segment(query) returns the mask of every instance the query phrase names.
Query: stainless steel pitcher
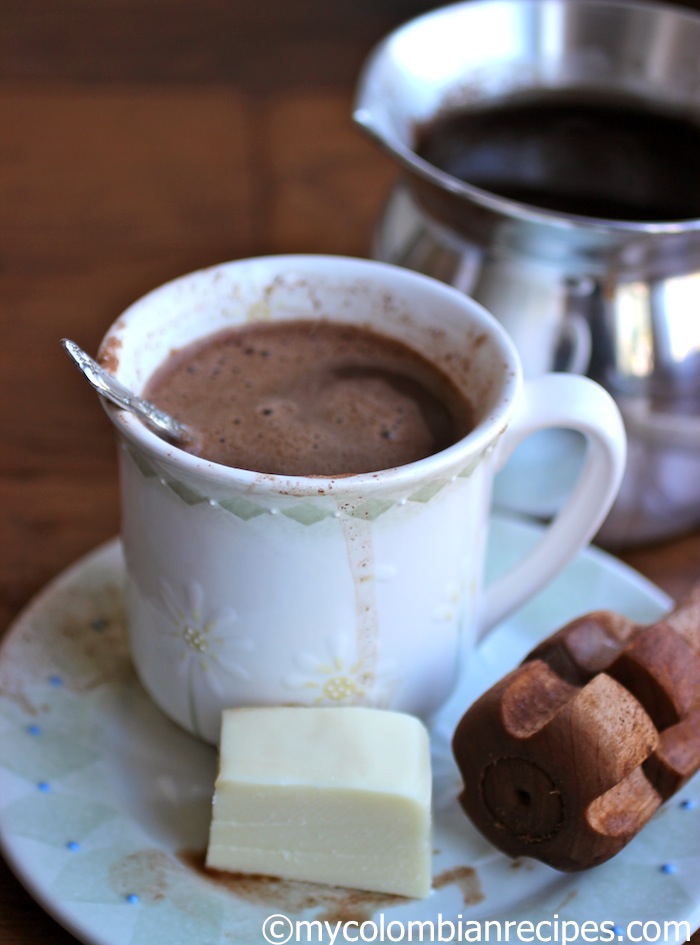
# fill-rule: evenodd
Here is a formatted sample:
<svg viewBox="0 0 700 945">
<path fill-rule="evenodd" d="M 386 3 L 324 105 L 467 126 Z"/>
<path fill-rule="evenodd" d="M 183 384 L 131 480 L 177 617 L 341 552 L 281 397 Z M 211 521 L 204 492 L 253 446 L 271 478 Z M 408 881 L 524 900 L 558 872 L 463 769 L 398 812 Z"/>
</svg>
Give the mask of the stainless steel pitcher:
<svg viewBox="0 0 700 945">
<path fill-rule="evenodd" d="M 568 90 L 626 97 L 700 120 L 700 16 L 678 7 L 621 0 L 469 0 L 431 11 L 392 32 L 370 55 L 358 80 L 353 120 L 399 162 L 400 174 L 376 225 L 373 256 L 423 272 L 454 285 L 484 304 L 508 329 L 519 349 L 527 375 L 555 369 L 586 373 L 604 385 L 618 401 L 626 421 L 630 444 L 628 469 L 619 499 L 598 539 L 617 547 L 662 538 L 700 523 L 700 218 L 636 221 L 594 218 L 545 209 L 502 197 L 457 178 L 422 159 L 416 151 L 416 130 L 442 113 L 494 103 L 542 89 Z M 500 505 L 537 515 L 551 514 L 571 480 L 566 470 L 580 462 L 578 441 L 554 441 L 551 436 L 517 453 L 496 487 Z M 530 492 L 528 469 L 533 452 L 544 449 L 552 455 L 552 479 L 544 495 Z M 700 153 L 696 186 L 700 192 Z"/>
</svg>

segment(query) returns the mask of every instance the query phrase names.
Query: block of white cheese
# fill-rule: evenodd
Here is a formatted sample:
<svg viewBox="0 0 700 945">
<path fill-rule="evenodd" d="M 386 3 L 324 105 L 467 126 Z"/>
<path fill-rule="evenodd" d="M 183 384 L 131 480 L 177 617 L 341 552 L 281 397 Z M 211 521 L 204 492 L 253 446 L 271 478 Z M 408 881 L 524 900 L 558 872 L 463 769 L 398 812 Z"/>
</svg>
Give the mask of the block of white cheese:
<svg viewBox="0 0 700 945">
<path fill-rule="evenodd" d="M 431 773 L 429 737 L 421 721 L 404 713 L 358 707 L 257 707 L 229 709 L 223 714 L 218 777 L 215 786 L 213 813 L 206 863 L 211 868 L 329 884 L 414 897 L 427 897 L 431 887 Z"/>
</svg>

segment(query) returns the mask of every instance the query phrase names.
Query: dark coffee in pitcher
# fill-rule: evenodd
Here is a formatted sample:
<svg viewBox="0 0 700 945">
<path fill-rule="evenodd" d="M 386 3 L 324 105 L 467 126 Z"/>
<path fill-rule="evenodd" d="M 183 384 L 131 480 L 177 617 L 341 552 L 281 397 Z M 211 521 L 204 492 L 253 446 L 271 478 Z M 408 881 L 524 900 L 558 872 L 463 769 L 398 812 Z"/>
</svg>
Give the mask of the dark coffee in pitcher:
<svg viewBox="0 0 700 945">
<path fill-rule="evenodd" d="M 640 222 L 680 220 L 700 217 L 700 120 L 630 98 L 611 97 L 564 90 L 533 92 L 495 104 L 446 113 L 416 129 L 416 152 L 429 163 L 455 177 L 497 195 L 539 208 L 600 219 Z"/>
</svg>

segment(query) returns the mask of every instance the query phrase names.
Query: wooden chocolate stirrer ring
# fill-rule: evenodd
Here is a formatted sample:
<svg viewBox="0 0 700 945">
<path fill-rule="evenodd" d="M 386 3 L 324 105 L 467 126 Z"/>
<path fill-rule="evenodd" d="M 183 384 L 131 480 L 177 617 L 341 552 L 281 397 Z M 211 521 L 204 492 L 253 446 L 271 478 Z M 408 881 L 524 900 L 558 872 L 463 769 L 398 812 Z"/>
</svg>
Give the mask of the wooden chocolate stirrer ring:
<svg viewBox="0 0 700 945">
<path fill-rule="evenodd" d="M 476 827 L 497 847 L 511 856 L 531 856 L 565 872 L 586 869 L 613 857 L 649 820 L 655 811 L 700 768 L 700 586 L 666 617 L 649 626 L 640 626 L 620 615 L 603 610 L 576 619 L 538 645 L 519 666 L 477 700 L 461 719 L 453 738 L 453 751 L 465 784 L 459 802 Z"/>
</svg>

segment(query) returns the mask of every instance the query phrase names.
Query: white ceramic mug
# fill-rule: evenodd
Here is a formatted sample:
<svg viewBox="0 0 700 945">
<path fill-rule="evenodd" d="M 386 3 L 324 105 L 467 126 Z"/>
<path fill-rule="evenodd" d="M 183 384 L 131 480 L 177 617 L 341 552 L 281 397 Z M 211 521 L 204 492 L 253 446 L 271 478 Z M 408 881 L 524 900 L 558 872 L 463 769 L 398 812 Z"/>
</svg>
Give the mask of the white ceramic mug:
<svg viewBox="0 0 700 945">
<path fill-rule="evenodd" d="M 477 639 L 541 588 L 591 539 L 614 500 L 624 468 L 625 438 L 619 411 L 604 389 L 587 379 L 558 373 L 523 381 L 517 352 L 502 327 L 483 308 L 453 288 L 414 272 L 369 260 L 316 256 L 276 256 L 232 262 L 190 274 L 160 287 L 132 305 L 112 326 L 100 347 L 100 360 L 136 393 L 174 349 L 224 328 L 259 320 L 323 318 L 368 326 L 417 348 L 450 376 L 476 408 L 477 427 L 456 444 L 421 461 L 378 472 L 328 479 L 261 474 L 214 464 L 165 443 L 128 413 L 107 408 L 119 434 L 122 488 L 122 535 L 127 571 L 127 606 L 133 662 L 146 689 L 170 718 L 210 742 L 218 740 L 221 709 L 240 704 L 359 704 L 388 707 L 428 717 L 448 698 L 462 663 Z M 588 460 L 573 494 L 533 552 L 495 585 L 481 591 L 493 475 L 520 441 L 535 430 L 562 426 L 582 432 L 588 443 Z"/>
</svg>

